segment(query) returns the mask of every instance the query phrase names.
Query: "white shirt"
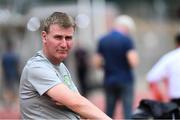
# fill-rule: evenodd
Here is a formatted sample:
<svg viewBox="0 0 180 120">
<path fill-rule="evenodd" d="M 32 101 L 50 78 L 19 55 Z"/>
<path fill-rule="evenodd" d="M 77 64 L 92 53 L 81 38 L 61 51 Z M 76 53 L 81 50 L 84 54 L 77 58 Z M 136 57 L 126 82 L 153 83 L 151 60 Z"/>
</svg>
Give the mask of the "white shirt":
<svg viewBox="0 0 180 120">
<path fill-rule="evenodd" d="M 169 90 L 168 90 L 170 98 L 180 98 L 180 48 L 178 48 L 168 53 L 161 58 L 150 71 L 147 76 L 148 83 L 149 82 L 157 82 L 166 78 L 169 80 Z"/>
</svg>

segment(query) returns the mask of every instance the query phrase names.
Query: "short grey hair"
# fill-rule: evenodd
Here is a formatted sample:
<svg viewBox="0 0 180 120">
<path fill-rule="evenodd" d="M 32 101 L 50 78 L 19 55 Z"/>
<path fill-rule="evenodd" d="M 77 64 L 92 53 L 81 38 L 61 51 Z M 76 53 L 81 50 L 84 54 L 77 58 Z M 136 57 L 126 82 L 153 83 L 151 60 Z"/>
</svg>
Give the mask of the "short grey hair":
<svg viewBox="0 0 180 120">
<path fill-rule="evenodd" d="M 47 19 L 43 20 L 41 26 L 41 30 L 47 32 L 48 34 L 50 26 L 54 24 L 57 24 L 61 27 L 66 28 L 73 27 L 75 31 L 75 26 L 76 26 L 73 18 L 67 14 L 62 12 L 54 12 L 54 13 L 50 15 Z"/>
<path fill-rule="evenodd" d="M 119 16 L 115 19 L 114 24 L 116 26 L 120 25 L 124 25 L 128 27 L 129 31 L 132 31 L 130 32 L 135 31 L 136 28 L 134 20 L 129 16 L 127 15 L 121 15 Z"/>
</svg>

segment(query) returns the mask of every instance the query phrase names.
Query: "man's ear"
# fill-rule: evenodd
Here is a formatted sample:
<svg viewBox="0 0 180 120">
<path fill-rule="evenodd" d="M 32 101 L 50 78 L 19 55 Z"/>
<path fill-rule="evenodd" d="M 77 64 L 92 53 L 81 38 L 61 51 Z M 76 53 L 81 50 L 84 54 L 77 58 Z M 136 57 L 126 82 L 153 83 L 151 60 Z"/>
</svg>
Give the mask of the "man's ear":
<svg viewBox="0 0 180 120">
<path fill-rule="evenodd" d="M 44 31 L 42 31 L 41 34 L 42 41 L 44 41 L 44 43 L 47 39 L 47 33 Z"/>
</svg>

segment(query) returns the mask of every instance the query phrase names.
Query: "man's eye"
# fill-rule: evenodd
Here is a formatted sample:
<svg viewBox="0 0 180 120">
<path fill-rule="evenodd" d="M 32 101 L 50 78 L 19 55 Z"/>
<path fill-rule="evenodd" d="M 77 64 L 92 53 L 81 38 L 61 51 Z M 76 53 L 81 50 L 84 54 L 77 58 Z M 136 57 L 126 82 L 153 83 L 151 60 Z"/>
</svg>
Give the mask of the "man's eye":
<svg viewBox="0 0 180 120">
<path fill-rule="evenodd" d="M 65 39 L 67 41 L 72 40 L 74 38 L 71 36 L 55 36 L 53 37 L 57 40 L 61 40 Z"/>
<path fill-rule="evenodd" d="M 54 38 L 57 40 L 62 40 L 63 38 L 63 36 L 55 36 Z"/>
<path fill-rule="evenodd" d="M 72 36 L 67 36 L 66 35 L 65 40 L 72 40 Z"/>
</svg>

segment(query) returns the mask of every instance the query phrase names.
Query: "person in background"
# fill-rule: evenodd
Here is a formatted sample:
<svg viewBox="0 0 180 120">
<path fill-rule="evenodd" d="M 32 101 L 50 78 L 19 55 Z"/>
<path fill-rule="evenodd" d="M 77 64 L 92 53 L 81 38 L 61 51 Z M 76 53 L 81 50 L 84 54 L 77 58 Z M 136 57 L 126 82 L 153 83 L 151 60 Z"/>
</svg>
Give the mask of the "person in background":
<svg viewBox="0 0 180 120">
<path fill-rule="evenodd" d="M 81 117 L 85 119 L 99 119 L 110 120 L 110 118 L 103 112 L 84 97 L 79 94 L 76 87 L 73 82 L 70 74 L 68 70 L 64 64 L 63 65 L 63 60 L 67 57 L 73 45 L 73 37 L 75 30 L 75 25 L 74 21 L 71 16 L 67 15 L 66 13 L 60 12 L 55 12 L 43 21 L 41 34 L 42 40 L 42 50 L 38 51 L 33 57 L 29 59 L 24 68 L 21 76 L 20 83 L 20 88 L 19 92 L 20 100 L 20 107 L 21 115 L 22 119 L 66 119 L 71 119 L 75 120 Z"/>
<path fill-rule="evenodd" d="M 74 54 L 76 66 L 77 77 L 79 81 L 80 87 L 80 88 L 82 95 L 86 97 L 88 92 L 88 87 L 87 83 L 86 79 L 87 81 L 88 66 L 89 66 L 88 59 L 88 51 L 84 48 L 82 47 L 78 44 L 75 49 L 74 52 Z"/>
<path fill-rule="evenodd" d="M 5 87 L 3 94 L 3 98 L 5 103 L 3 104 L 7 107 L 12 107 L 12 106 L 16 101 L 17 103 L 18 94 L 19 80 L 20 70 L 19 66 L 20 60 L 18 54 L 16 54 L 13 50 L 13 45 L 11 41 L 7 41 L 6 44 L 6 51 L 2 56 L 2 67 L 3 79 L 4 89 Z"/>
<path fill-rule="evenodd" d="M 161 57 L 160 59 L 152 68 L 148 73 L 147 76 L 147 80 L 149 84 L 149 87 L 153 96 L 154 99 L 160 101 L 165 102 L 170 101 L 175 103 L 180 106 L 180 84 L 179 80 L 180 76 L 180 62 L 177 61 L 180 61 L 180 33 L 178 33 L 175 37 L 175 39 L 176 49 L 169 52 Z M 165 86 L 160 85 L 160 82 L 161 81 L 165 84 L 163 85 Z M 161 91 L 164 90 L 165 90 L 166 91 Z M 163 88 L 164 86 L 164 89 Z"/>
<path fill-rule="evenodd" d="M 131 32 L 135 29 L 135 25 L 133 19 L 129 16 L 125 15 L 121 15 L 115 19 L 114 26 L 114 28 L 108 33 L 100 39 L 98 45 L 97 49 L 97 53 L 94 58 L 94 62 L 96 65 L 96 67 L 101 67 L 103 66 L 105 72 L 104 79 L 104 85 L 106 97 L 106 112 L 109 117 L 113 117 L 116 104 L 119 98 L 120 99 L 122 100 L 123 111 L 124 113 L 124 119 L 128 119 L 131 118 L 133 102 L 134 93 L 134 81 L 133 68 L 137 66 L 138 64 L 138 55 L 135 49 L 133 41 L 131 37 Z"/>
</svg>

